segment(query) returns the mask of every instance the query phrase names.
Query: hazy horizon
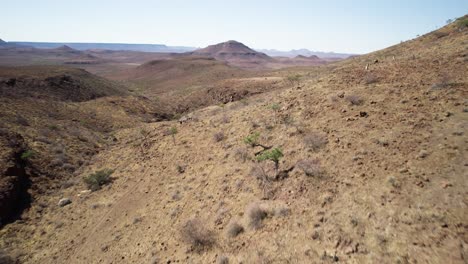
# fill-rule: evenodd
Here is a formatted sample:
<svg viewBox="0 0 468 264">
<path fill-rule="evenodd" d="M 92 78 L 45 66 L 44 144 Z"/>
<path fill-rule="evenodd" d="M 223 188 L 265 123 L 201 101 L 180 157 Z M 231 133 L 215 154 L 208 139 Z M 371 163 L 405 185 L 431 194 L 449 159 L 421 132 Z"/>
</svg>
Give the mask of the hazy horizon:
<svg viewBox="0 0 468 264">
<path fill-rule="evenodd" d="M 465 15 L 468 8 L 468 2 L 456 0 L 444 1 L 389 1 L 385 3 L 376 3 L 370 0 L 352 1 L 335 1 L 327 3 L 316 1 L 291 1 L 285 4 L 278 1 L 266 1 L 226 3 L 211 0 L 186 3 L 182 1 L 163 2 L 159 1 L 139 0 L 130 2 L 124 1 L 84 1 L 69 3 L 47 0 L 38 2 L 34 1 L 10 2 L 3 4 L 5 22 L 0 25 L 0 38 L 6 41 L 86 43 L 161 44 L 170 46 L 203 47 L 233 39 L 256 49 L 272 49 L 284 51 L 303 49 L 314 51 L 363 54 L 387 47 L 429 32 L 445 24 L 446 20 Z"/>
</svg>

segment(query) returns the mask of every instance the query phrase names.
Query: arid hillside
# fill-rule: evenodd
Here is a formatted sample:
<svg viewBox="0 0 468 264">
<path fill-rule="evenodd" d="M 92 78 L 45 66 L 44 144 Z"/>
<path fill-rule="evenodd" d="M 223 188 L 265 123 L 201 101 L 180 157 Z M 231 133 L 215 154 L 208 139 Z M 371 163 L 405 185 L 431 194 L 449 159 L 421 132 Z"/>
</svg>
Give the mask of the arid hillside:
<svg viewBox="0 0 468 264">
<path fill-rule="evenodd" d="M 103 145 L 87 164 L 75 172 L 75 182 L 37 194 L 18 220 L 0 229 L 0 243 L 5 261 L 27 263 L 374 263 L 466 263 L 468 259 L 468 183 L 467 179 L 468 139 L 466 132 L 468 123 L 468 25 L 466 16 L 441 29 L 418 38 L 380 51 L 324 66 L 293 68 L 255 77 L 241 71 L 234 73 L 234 79 L 249 79 L 254 87 L 262 79 L 273 81 L 276 74 L 282 77 L 281 86 L 244 99 L 194 110 L 178 120 L 144 123 L 111 108 L 99 108 L 111 103 L 111 96 L 73 104 L 74 109 L 87 109 L 91 104 L 107 117 L 89 119 L 111 121 L 114 126 L 110 144 Z M 195 84 L 199 77 L 184 77 L 191 62 L 154 61 L 137 68 L 132 79 L 137 80 L 140 73 L 146 81 L 152 73 L 152 67 L 157 67 L 154 81 L 170 83 L 170 75 Z M 221 62 L 206 60 L 201 76 L 209 69 L 219 74 L 231 74 Z M 26 162 L 34 165 L 34 156 L 21 159 L 17 168 Z M 0 140 L 0 144 L 21 147 L 22 141 L 18 139 L 15 144 Z M 148 82 L 148 88 L 132 92 L 159 91 Z M 59 131 L 72 121 L 62 119 Z M 19 101 L 37 107 L 39 101 Z M 16 130 L 28 129 L 21 125 L 14 125 Z M 158 73 L 169 72 L 163 79 Z M 35 117 L 27 122 L 39 122 Z"/>
<path fill-rule="evenodd" d="M 1 225 L 15 219 L 17 214 L 29 206 L 31 202 L 38 203 L 51 191 L 76 181 L 75 171 L 82 166 L 86 166 L 90 158 L 113 141 L 112 132 L 122 128 L 132 127 L 143 122 L 154 122 L 169 119 L 171 116 L 164 107 L 143 97 L 131 95 L 124 87 L 114 82 L 93 75 L 83 70 L 57 66 L 32 66 L 28 67 L 0 67 L 0 144 L 2 153 L 0 171 L 0 213 Z"/>
<path fill-rule="evenodd" d="M 132 91 L 153 99 L 166 103 L 170 109 L 177 113 L 182 113 L 199 108 L 199 107 L 236 101 L 251 95 L 280 88 L 285 86 L 284 74 L 265 72 L 248 71 L 230 66 L 223 62 L 207 57 L 181 57 L 183 58 L 171 59 L 153 60 L 136 67 L 119 71 L 115 71 L 103 75 L 107 78 L 121 82 L 129 87 Z"/>
</svg>

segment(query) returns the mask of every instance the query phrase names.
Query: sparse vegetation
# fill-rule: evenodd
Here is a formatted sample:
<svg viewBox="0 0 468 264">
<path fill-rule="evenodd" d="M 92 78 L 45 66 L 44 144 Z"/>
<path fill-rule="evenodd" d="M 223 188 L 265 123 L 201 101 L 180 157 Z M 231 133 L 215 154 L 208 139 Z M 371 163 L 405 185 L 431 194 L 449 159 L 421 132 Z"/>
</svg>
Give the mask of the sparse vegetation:
<svg viewBox="0 0 468 264">
<path fill-rule="evenodd" d="M 302 76 L 299 74 L 296 74 L 292 75 L 287 76 L 286 81 L 287 79 L 287 81 L 290 85 L 294 85 L 298 86 L 300 84 L 300 80 Z"/>
<path fill-rule="evenodd" d="M 364 78 L 364 83 L 367 85 L 375 83 L 379 82 L 378 81 L 378 77 L 371 73 L 368 73 Z"/>
<path fill-rule="evenodd" d="M 438 78 L 435 84 L 433 84 L 431 88 L 434 89 L 442 89 L 446 88 L 450 86 L 450 81 L 451 79 L 448 73 L 442 73 Z"/>
<path fill-rule="evenodd" d="M 197 252 L 201 252 L 209 249 L 214 245 L 215 241 L 215 237 L 213 231 L 209 230 L 202 221 L 197 218 L 187 221 L 181 230 L 181 234 L 183 239 L 184 240 L 191 245 L 193 250 Z"/>
<path fill-rule="evenodd" d="M 301 170 L 307 175 L 305 176 L 314 177 L 319 177 L 323 174 L 323 170 L 318 159 L 305 159 L 298 162 L 297 161 L 296 167 Z"/>
<path fill-rule="evenodd" d="M 226 124 L 230 122 L 230 120 L 229 116 L 225 115 L 222 117 L 222 123 Z"/>
<path fill-rule="evenodd" d="M 262 152 L 257 156 L 257 160 L 260 161 L 270 160 L 274 162 L 276 170 L 278 170 L 279 164 L 279 160 L 284 156 L 282 150 L 279 148 L 273 148 L 275 149 L 267 150 L 266 150 Z"/>
<path fill-rule="evenodd" d="M 255 132 L 244 138 L 244 143 L 252 147 L 254 147 L 258 145 L 258 140 L 260 136 L 260 134 L 259 132 Z"/>
<path fill-rule="evenodd" d="M 16 123 L 22 126 L 28 126 L 30 125 L 27 119 L 20 115 L 16 116 Z"/>
<path fill-rule="evenodd" d="M 216 133 L 215 133 L 213 137 L 215 142 L 219 142 L 223 140 L 224 140 L 225 136 L 223 132 L 218 132 Z"/>
<path fill-rule="evenodd" d="M 232 238 L 237 236 L 241 233 L 244 232 L 244 227 L 241 225 L 236 221 L 232 221 L 228 224 L 227 229 L 227 235 Z"/>
<path fill-rule="evenodd" d="M 268 211 L 257 203 L 252 203 L 247 207 L 245 215 L 247 216 L 249 222 L 249 226 L 254 229 L 258 229 L 262 227 L 262 222 L 268 215 Z"/>
<path fill-rule="evenodd" d="M 271 105 L 270 104 L 269 108 L 274 111 L 275 119 L 275 123 L 278 123 L 278 113 L 280 109 L 280 105 L 276 103 L 275 103 Z"/>
<path fill-rule="evenodd" d="M 28 160 L 32 158 L 36 155 L 34 151 L 32 150 L 27 150 L 23 152 L 20 157 L 23 160 Z"/>
<path fill-rule="evenodd" d="M 179 132 L 178 131 L 176 127 L 171 127 L 167 129 L 165 133 L 165 135 L 170 135 L 172 137 L 174 145 L 176 143 L 175 139 L 175 135 Z"/>
<path fill-rule="evenodd" d="M 348 95 L 350 96 L 346 96 L 345 99 L 347 101 L 352 105 L 362 105 L 364 101 L 360 96 L 356 95 Z"/>
<path fill-rule="evenodd" d="M 10 256 L 2 249 L 0 249 L 0 263 L 5 264 L 11 264 L 20 263 L 16 260 L 15 260 Z"/>
<path fill-rule="evenodd" d="M 185 172 L 186 166 L 184 165 L 177 164 L 179 165 L 176 166 L 177 172 L 181 174 Z"/>
<path fill-rule="evenodd" d="M 312 132 L 303 137 L 304 146 L 314 151 L 316 151 L 324 147 L 328 142 L 328 141 L 325 135 L 322 134 L 317 132 Z"/>
<path fill-rule="evenodd" d="M 468 26 L 468 17 L 464 16 L 466 17 L 462 17 L 456 20 L 457 26 L 460 28 L 467 28 Z"/>
<path fill-rule="evenodd" d="M 229 264 L 229 258 L 226 256 L 220 256 L 217 258 L 217 262 L 215 263 L 220 264 Z"/>
<path fill-rule="evenodd" d="M 88 188 L 92 191 L 96 191 L 100 189 L 101 189 L 102 186 L 107 184 L 111 182 L 111 175 L 114 171 L 110 169 L 105 169 L 97 171 L 95 173 L 91 174 L 83 179 Z"/>
<path fill-rule="evenodd" d="M 245 162 L 247 160 L 248 156 L 248 152 L 246 148 L 242 147 L 241 148 L 237 148 L 234 153 L 234 155 L 237 160 L 242 160 L 240 161 Z"/>
</svg>

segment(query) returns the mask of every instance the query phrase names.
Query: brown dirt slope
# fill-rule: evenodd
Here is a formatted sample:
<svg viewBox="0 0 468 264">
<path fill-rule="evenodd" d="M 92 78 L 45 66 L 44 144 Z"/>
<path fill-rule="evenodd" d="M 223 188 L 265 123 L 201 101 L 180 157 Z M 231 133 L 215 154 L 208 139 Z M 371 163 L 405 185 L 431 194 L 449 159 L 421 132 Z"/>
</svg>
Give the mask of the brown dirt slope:
<svg viewBox="0 0 468 264">
<path fill-rule="evenodd" d="M 273 76 L 266 72 L 255 72 L 247 71 L 234 67 L 228 65 L 224 62 L 219 61 L 212 58 L 200 57 L 180 57 L 182 58 L 154 60 L 134 68 L 110 73 L 104 76 L 114 80 L 121 81 L 135 92 L 152 99 L 167 103 L 172 111 L 182 113 L 202 107 L 214 104 L 225 103 L 239 100 L 250 95 L 279 88 L 283 86 L 282 78 L 277 76 Z"/>
<path fill-rule="evenodd" d="M 78 69 L 53 66 L 33 66 L 35 67 L 0 67 L 0 150 L 2 151 L 0 173 L 0 226 L 13 219 L 31 202 L 39 203 L 50 192 L 74 181 L 74 173 L 104 146 L 113 143 L 112 131 L 131 126 L 144 122 L 155 122 L 171 118 L 162 105 L 143 97 L 133 96 L 122 86 Z"/>
<path fill-rule="evenodd" d="M 115 83 L 93 75 L 81 69 L 52 66 L 30 66 L 28 67 L 0 67 L 0 96 L 4 97 L 17 98 L 25 97 L 39 99 L 45 99 L 76 102 L 85 101 L 111 95 L 116 96 L 127 95 L 126 88 L 120 87 Z"/>
<path fill-rule="evenodd" d="M 274 263 L 465 263 L 468 258 L 467 150 L 468 96 L 467 55 L 468 28 L 452 24 L 440 30 L 398 46 L 326 67 L 310 68 L 310 79 L 302 79 L 302 85 L 253 97 L 246 101 L 229 103 L 224 107 L 212 106 L 195 112 L 183 123 L 163 122 L 124 129 L 115 134 L 118 143 L 99 153 L 79 175 L 85 176 L 101 168 L 115 169 L 113 183 L 96 192 L 82 192 L 87 188 L 81 183 L 51 194 L 47 204 L 32 206 L 24 221 L 11 224 L 1 230 L 1 245 L 11 255 L 26 263 L 215 263 Z M 55 204 L 61 197 L 71 197 L 72 203 L 62 208 Z M 280 148 L 283 156 L 263 151 L 263 147 Z M 259 161 L 267 157 L 279 159 L 277 170 L 273 161 Z M 27 218 L 39 209 L 41 218 Z"/>
</svg>

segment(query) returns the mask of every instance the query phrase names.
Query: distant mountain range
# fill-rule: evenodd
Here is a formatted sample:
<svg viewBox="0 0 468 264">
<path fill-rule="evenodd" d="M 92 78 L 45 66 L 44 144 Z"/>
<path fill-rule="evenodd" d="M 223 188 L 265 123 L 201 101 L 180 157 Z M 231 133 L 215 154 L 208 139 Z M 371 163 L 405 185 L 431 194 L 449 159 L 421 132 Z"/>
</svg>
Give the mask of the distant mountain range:
<svg viewBox="0 0 468 264">
<path fill-rule="evenodd" d="M 168 46 L 160 44 L 136 44 L 114 43 L 70 43 L 66 42 L 62 43 L 56 42 L 8 42 L 8 44 L 15 44 L 24 46 L 28 46 L 36 48 L 47 49 L 52 49 L 60 47 L 65 46 L 78 50 L 119 50 L 149 52 L 170 52 L 179 53 L 192 51 L 196 49 L 192 47 L 176 46 Z"/>
<path fill-rule="evenodd" d="M 150 52 L 171 53 L 179 53 L 192 52 L 199 49 L 195 47 L 181 46 L 169 46 L 162 44 L 137 44 L 115 43 L 80 43 L 58 42 L 18 42 L 16 41 L 6 42 L 0 39 L 0 46 L 6 46 L 10 47 L 15 46 L 40 48 L 41 49 L 53 49 L 65 46 L 78 50 L 109 50 Z M 281 51 L 273 49 L 255 49 L 257 52 L 265 54 L 272 57 L 284 57 L 293 58 L 299 56 L 303 56 L 307 57 L 316 56 L 320 58 L 341 59 L 347 58 L 356 54 L 352 54 L 329 52 L 311 51 L 307 49 L 302 49 L 286 51 Z M 229 45 L 234 46 L 237 42 L 232 41 L 232 43 L 226 42 Z"/>
<path fill-rule="evenodd" d="M 339 53 L 329 52 L 311 51 L 307 49 L 302 49 L 286 51 L 281 51 L 273 49 L 257 49 L 257 51 L 262 52 L 270 56 L 275 56 L 288 57 L 292 58 L 298 56 L 307 56 L 305 57 L 316 56 L 322 58 L 335 58 L 344 59 L 357 54 L 351 54 Z"/>
</svg>

